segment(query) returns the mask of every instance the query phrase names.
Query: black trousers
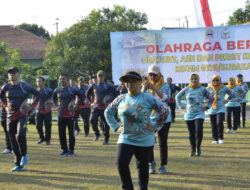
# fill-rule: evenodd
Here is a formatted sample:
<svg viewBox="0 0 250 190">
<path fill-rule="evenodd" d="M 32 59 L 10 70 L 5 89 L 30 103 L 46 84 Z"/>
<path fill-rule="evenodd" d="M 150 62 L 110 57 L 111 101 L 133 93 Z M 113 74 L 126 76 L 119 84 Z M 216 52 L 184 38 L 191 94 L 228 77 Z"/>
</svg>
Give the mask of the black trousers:
<svg viewBox="0 0 250 190">
<path fill-rule="evenodd" d="M 100 135 L 100 133 L 98 127 L 98 118 L 100 117 L 104 125 L 103 128 L 104 126 L 103 130 L 103 133 L 105 137 L 105 141 L 108 141 L 110 136 L 110 132 L 109 134 L 110 128 L 105 119 L 104 114 L 104 110 L 100 109 L 99 110 L 96 106 L 96 108 L 93 108 L 91 113 L 90 120 L 92 125 L 93 131 L 94 131 L 96 136 Z"/>
<path fill-rule="evenodd" d="M 202 119 L 198 118 L 200 119 L 190 120 L 186 120 L 186 122 L 189 132 L 189 138 L 191 147 L 191 151 L 195 152 L 196 151 L 200 151 L 200 147 L 202 142 L 203 134 L 203 125 L 204 119 Z"/>
<path fill-rule="evenodd" d="M 162 128 L 158 131 L 158 138 L 160 150 L 160 154 L 161 166 L 167 165 L 168 157 L 168 135 L 171 123 L 172 122 L 167 122 L 169 123 L 165 123 Z M 152 163 L 154 160 L 154 150 L 152 150 L 152 151 L 149 158 L 149 162 Z"/>
<path fill-rule="evenodd" d="M 246 117 L 246 103 L 241 103 L 240 106 L 241 112 L 239 113 L 241 113 L 243 125 L 245 125 Z"/>
<path fill-rule="evenodd" d="M 80 129 L 78 124 L 78 120 L 81 115 L 81 119 L 82 118 L 84 124 L 84 128 L 85 134 L 89 134 L 89 124 L 90 112 L 90 108 L 80 108 L 76 110 L 75 115 L 76 113 L 75 119 L 76 117 L 75 124 L 75 129 L 78 130 Z"/>
<path fill-rule="evenodd" d="M 22 156 L 26 155 L 27 153 L 27 142 L 26 138 L 27 124 L 26 126 L 27 119 L 26 117 L 22 117 L 15 120 L 7 119 L 7 128 L 9 135 L 10 140 L 13 152 L 14 152 L 15 158 L 15 164 L 16 166 L 20 166 L 20 164 Z"/>
<path fill-rule="evenodd" d="M 43 140 L 50 141 L 51 139 L 51 134 L 52 118 L 52 113 L 50 112 L 43 114 L 42 114 L 38 112 L 37 114 L 36 121 L 36 126 L 40 139 Z M 43 122 L 45 126 L 45 136 L 44 138 L 43 126 Z"/>
<path fill-rule="evenodd" d="M 217 114 L 213 114 L 209 115 L 210 117 L 211 126 L 212 130 L 212 137 L 214 141 L 223 140 L 224 126 L 225 113 L 219 113 Z"/>
<path fill-rule="evenodd" d="M 170 107 L 171 111 L 172 120 L 174 121 L 175 119 L 175 115 L 176 103 L 174 102 L 172 103 L 168 103 L 169 107 Z"/>
<path fill-rule="evenodd" d="M 232 129 L 232 125 L 231 116 L 233 112 L 233 130 L 237 130 L 238 126 L 240 123 L 240 106 L 236 107 L 226 107 L 227 123 L 227 127 L 228 129 Z"/>
<path fill-rule="evenodd" d="M 7 120 L 6 122 L 7 118 L 5 117 L 1 117 L 1 124 L 3 128 L 5 135 L 6 149 L 12 150 L 11 144 L 8 131 L 7 128 L 7 122 L 6 124 Z"/>
<path fill-rule="evenodd" d="M 68 151 L 67 141 L 66 134 L 66 128 L 68 128 L 69 140 L 69 150 L 74 150 L 75 143 L 75 139 L 74 132 L 75 131 L 74 126 L 75 118 L 73 117 L 58 117 L 58 125 L 59 137 L 61 148 L 62 150 L 67 151 Z"/>
<path fill-rule="evenodd" d="M 129 165 L 133 155 L 135 156 L 136 160 L 136 164 L 138 172 L 139 185 L 139 189 L 142 190 L 147 190 L 148 188 L 149 174 L 148 169 L 149 171 L 149 155 L 152 151 L 154 146 L 150 147 L 142 147 L 125 144 L 120 143 L 122 144 L 118 144 L 117 157 L 117 158 L 116 162 L 121 181 L 122 185 L 122 189 L 127 190 L 134 190 L 130 172 Z"/>
</svg>

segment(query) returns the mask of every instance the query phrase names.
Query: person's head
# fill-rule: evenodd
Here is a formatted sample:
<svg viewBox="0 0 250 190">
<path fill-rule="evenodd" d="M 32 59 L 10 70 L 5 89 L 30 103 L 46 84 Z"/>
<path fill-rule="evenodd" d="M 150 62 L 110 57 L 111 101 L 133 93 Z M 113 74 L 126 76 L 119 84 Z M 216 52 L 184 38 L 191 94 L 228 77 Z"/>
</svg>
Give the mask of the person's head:
<svg viewBox="0 0 250 190">
<path fill-rule="evenodd" d="M 160 74 L 159 76 L 160 71 L 160 67 L 156 65 L 151 65 L 148 69 L 148 76 L 150 81 L 154 83 L 156 83 L 160 78 Z"/>
<path fill-rule="evenodd" d="M 97 73 L 97 82 L 100 83 L 104 82 L 105 76 L 105 72 L 103 70 L 99 70 Z"/>
<path fill-rule="evenodd" d="M 130 71 L 128 72 L 123 76 L 119 78 L 121 79 L 119 79 L 123 84 L 124 82 L 124 84 L 127 89 L 129 94 L 133 96 L 139 93 L 140 91 L 141 84 L 142 82 L 142 78 L 140 74 L 134 71 Z"/>
<path fill-rule="evenodd" d="M 13 83 L 19 82 L 19 69 L 16 67 L 10 67 L 8 70 L 8 77 L 12 84 Z"/>
<path fill-rule="evenodd" d="M 72 79 L 70 79 L 69 82 L 70 86 L 73 87 L 75 86 L 75 81 Z"/>
<path fill-rule="evenodd" d="M 110 80 L 107 82 L 112 85 L 113 87 L 114 85 L 114 81 Z"/>
<path fill-rule="evenodd" d="M 44 78 L 40 76 L 40 78 L 39 76 L 36 80 L 36 83 L 39 89 L 40 88 L 44 88 L 45 84 L 45 79 Z"/>
<path fill-rule="evenodd" d="M 66 74 L 60 74 L 59 78 L 59 82 L 62 87 L 67 87 L 68 85 L 68 75 Z"/>
<path fill-rule="evenodd" d="M 91 77 L 93 78 L 91 79 L 92 81 L 92 83 L 97 83 L 97 76 L 95 75 Z"/>
<path fill-rule="evenodd" d="M 235 83 L 235 78 L 231 77 L 228 79 L 228 84 L 232 86 L 233 85 L 235 85 L 236 81 Z"/>
<path fill-rule="evenodd" d="M 78 79 L 78 85 L 79 87 L 83 87 L 84 85 L 84 77 L 80 76 Z"/>
<path fill-rule="evenodd" d="M 238 84 L 239 83 L 243 83 L 243 75 L 242 74 L 238 74 L 237 77 Z"/>
<path fill-rule="evenodd" d="M 212 85 L 215 86 L 219 86 L 221 83 L 221 77 L 218 75 L 214 75 L 212 78 Z"/>
<path fill-rule="evenodd" d="M 199 83 L 199 75 L 194 73 L 192 75 L 191 73 L 190 80 L 191 85 L 195 86 L 196 85 Z"/>
<path fill-rule="evenodd" d="M 170 77 L 167 78 L 167 83 L 170 84 L 172 84 L 172 78 Z"/>
</svg>

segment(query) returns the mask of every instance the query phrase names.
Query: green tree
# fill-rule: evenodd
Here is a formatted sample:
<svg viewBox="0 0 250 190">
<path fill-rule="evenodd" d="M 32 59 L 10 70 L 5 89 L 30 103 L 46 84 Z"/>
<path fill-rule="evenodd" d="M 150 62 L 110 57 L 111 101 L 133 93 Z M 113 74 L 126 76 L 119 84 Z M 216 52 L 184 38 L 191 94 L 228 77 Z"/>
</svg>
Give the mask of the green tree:
<svg viewBox="0 0 250 190">
<path fill-rule="evenodd" d="M 19 49 L 17 48 L 13 50 L 10 50 L 8 47 L 8 43 L 4 42 L 3 41 L 0 45 L 0 68 L 1 78 L 7 78 L 7 72 L 8 68 L 12 66 L 16 66 L 19 68 L 21 76 L 20 74 L 20 76 L 21 80 L 25 81 L 33 85 L 35 84 L 35 81 L 36 75 L 34 70 L 30 65 L 22 63 L 20 60 L 20 56 Z"/>
<path fill-rule="evenodd" d="M 100 69 L 104 70 L 107 74 L 107 78 L 111 79 L 111 55 L 110 32 L 123 31 L 130 31 L 145 30 L 144 26 L 148 21 L 147 15 L 121 6 L 114 6 L 113 9 L 105 8 L 94 10 L 86 17 L 68 29 L 52 38 L 47 47 L 45 57 L 44 66 L 52 79 L 56 79 L 61 72 L 69 74 L 72 78 L 76 78 L 81 73 L 88 75 L 94 75 Z"/>
<path fill-rule="evenodd" d="M 233 14 L 234 15 L 229 17 L 229 21 L 226 23 L 229 25 L 233 25 L 242 24 L 250 21 L 250 2 L 248 1 L 246 1 L 245 9 L 243 9 L 241 8 L 236 10 Z"/>
<path fill-rule="evenodd" d="M 46 31 L 41 25 L 40 27 L 36 24 L 31 24 L 23 23 L 17 26 L 17 27 L 32 33 L 37 36 L 42 37 L 45 39 L 50 40 L 50 35 L 48 31 Z"/>
</svg>

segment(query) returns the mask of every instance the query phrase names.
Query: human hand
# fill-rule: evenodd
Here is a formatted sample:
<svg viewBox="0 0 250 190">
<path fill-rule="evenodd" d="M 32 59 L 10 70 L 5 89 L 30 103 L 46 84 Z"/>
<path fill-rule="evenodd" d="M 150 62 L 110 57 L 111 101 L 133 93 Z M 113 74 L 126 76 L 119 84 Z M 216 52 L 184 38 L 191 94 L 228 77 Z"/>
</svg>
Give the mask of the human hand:
<svg viewBox="0 0 250 190">
<path fill-rule="evenodd" d="M 182 110 L 185 114 L 187 111 L 184 107 Z"/>
<path fill-rule="evenodd" d="M 153 125 L 149 124 L 143 128 L 145 128 L 145 129 L 152 132 L 153 131 L 155 131 L 155 129 Z"/>
</svg>

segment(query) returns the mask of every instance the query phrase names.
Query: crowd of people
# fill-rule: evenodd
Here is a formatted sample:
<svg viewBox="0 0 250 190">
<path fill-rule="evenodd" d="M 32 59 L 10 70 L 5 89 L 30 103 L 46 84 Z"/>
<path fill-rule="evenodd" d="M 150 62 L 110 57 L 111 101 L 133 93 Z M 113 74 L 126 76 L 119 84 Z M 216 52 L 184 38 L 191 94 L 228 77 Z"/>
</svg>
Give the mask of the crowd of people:
<svg viewBox="0 0 250 190">
<path fill-rule="evenodd" d="M 201 156 L 201 148 L 203 136 L 203 126 L 206 110 L 209 115 L 211 124 L 213 144 L 224 144 L 224 122 L 226 114 L 227 128 L 227 133 L 236 134 L 239 126 L 246 127 L 246 95 L 249 87 L 243 81 L 243 75 L 239 74 L 236 79 L 228 78 L 228 85 L 224 86 L 221 81 L 221 77 L 217 75 L 213 76 L 209 85 L 205 87 L 200 84 L 198 74 L 191 74 L 189 85 L 182 89 L 171 82 L 172 78 L 168 77 L 166 83 L 158 65 L 151 65 L 148 69 L 148 75 L 145 80 L 137 71 L 130 71 L 120 77 L 121 85 L 115 89 L 113 81 L 105 82 L 105 71 L 99 70 L 86 86 L 84 77 L 80 76 L 75 84 L 67 74 L 60 74 L 59 79 L 60 86 L 53 90 L 45 86 L 45 80 L 42 76 L 36 79 L 37 88 L 20 81 L 19 69 L 15 67 L 8 68 L 8 80 L 1 80 L 1 89 L 0 96 L 2 104 L 1 121 L 5 134 L 6 148 L 2 153 L 4 154 L 13 153 L 15 157 L 15 166 L 12 171 L 22 171 L 29 161 L 26 136 L 27 126 L 27 117 L 31 110 L 36 109 L 36 126 L 39 137 L 38 145 L 44 143 L 50 146 L 52 119 L 52 107 L 58 111 L 58 127 L 61 150 L 60 156 L 75 156 L 75 137 L 81 133 L 79 118 L 83 119 L 85 137 L 89 137 L 90 123 L 95 135 L 94 141 L 98 141 L 101 135 L 99 128 L 103 131 L 104 138 L 103 145 L 109 145 L 110 130 L 120 133 L 118 143 L 116 163 L 121 180 L 123 189 L 133 189 L 129 166 L 130 161 L 134 155 L 136 159 L 140 189 L 147 189 L 150 174 L 156 173 L 156 163 L 154 157 L 155 134 L 158 136 L 160 155 L 160 165 L 158 174 L 167 174 L 168 152 L 168 136 L 171 124 L 175 122 L 175 115 L 176 103 L 184 113 L 184 117 L 189 133 L 189 138 L 191 149 L 190 156 Z M 27 100 L 32 93 L 32 103 L 28 105 Z M 67 142 L 66 129 L 68 129 L 69 143 Z M 233 126 L 231 121 L 233 112 Z M 224 99 L 227 93 L 229 98 Z M 242 126 L 240 119 L 242 113 Z M 43 124 L 45 128 L 45 135 L 43 129 Z"/>
</svg>

